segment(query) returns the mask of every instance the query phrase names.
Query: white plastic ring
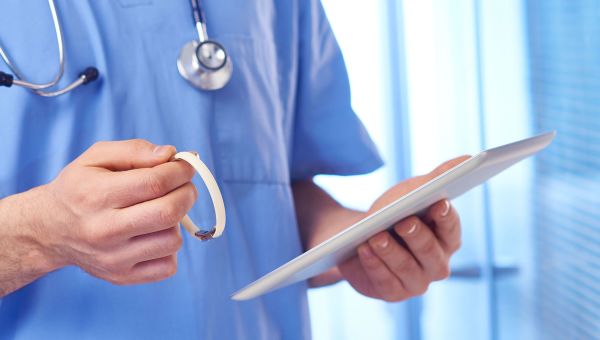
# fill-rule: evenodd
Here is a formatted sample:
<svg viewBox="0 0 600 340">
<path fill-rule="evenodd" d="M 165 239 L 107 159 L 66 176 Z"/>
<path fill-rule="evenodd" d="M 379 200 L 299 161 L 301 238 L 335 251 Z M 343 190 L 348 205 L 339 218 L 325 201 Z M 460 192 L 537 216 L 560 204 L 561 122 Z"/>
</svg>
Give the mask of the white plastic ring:
<svg viewBox="0 0 600 340">
<path fill-rule="evenodd" d="M 198 153 L 194 152 L 180 152 L 173 156 L 172 161 L 183 160 L 192 166 L 198 173 L 200 175 L 208 190 L 215 210 L 215 224 L 210 230 L 202 229 L 195 225 L 195 224 L 188 215 L 185 215 L 181 222 L 184 228 L 193 236 L 203 241 L 209 240 L 221 236 L 224 230 L 226 221 L 226 214 L 223 199 L 220 190 L 214 177 L 208 168 L 200 159 Z"/>
</svg>

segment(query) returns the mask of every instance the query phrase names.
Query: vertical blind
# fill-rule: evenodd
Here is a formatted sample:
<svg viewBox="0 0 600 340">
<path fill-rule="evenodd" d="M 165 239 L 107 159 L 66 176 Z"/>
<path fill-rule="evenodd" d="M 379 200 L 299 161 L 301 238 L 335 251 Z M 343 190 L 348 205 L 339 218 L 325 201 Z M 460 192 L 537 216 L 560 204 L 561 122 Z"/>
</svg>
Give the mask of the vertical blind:
<svg viewBox="0 0 600 340">
<path fill-rule="evenodd" d="M 535 127 L 541 131 L 557 129 L 558 135 L 552 147 L 537 158 L 534 200 L 535 227 L 536 279 L 537 289 L 535 300 L 541 338 L 584 339 L 600 339 L 600 2 L 593 0 L 570 1 L 562 0 L 531 0 L 527 7 L 532 105 Z"/>
</svg>

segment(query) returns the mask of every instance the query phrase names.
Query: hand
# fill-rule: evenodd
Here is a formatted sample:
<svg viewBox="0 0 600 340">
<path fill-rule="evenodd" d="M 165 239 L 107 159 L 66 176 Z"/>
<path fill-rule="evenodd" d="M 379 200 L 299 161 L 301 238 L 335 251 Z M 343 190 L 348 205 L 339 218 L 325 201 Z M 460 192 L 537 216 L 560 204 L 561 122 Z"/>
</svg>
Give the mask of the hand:
<svg viewBox="0 0 600 340">
<path fill-rule="evenodd" d="M 338 266 L 341 275 L 359 292 L 367 296 L 392 302 L 401 301 L 414 296 L 424 294 L 431 282 L 447 278 L 450 273 L 449 262 L 451 255 L 459 249 L 461 228 L 458 214 L 447 200 L 443 200 L 431 206 L 422 219 L 415 216 L 409 217 L 394 225 L 391 230 L 382 232 L 372 237 L 365 243 L 358 247 L 358 255 Z M 427 175 L 416 177 L 401 183 L 390 189 L 375 202 L 367 214 L 373 213 L 410 191 L 467 159 L 467 155 L 446 162 Z M 391 233 L 395 233 L 406 245 L 397 242 Z"/>
<path fill-rule="evenodd" d="M 168 162 L 175 153 L 175 148 L 171 146 L 158 147 L 142 139 L 116 142 L 101 142 L 94 145 L 64 169 L 54 181 L 40 188 L 39 192 L 44 199 L 44 210 L 31 212 L 42 217 L 41 227 L 35 230 L 36 238 L 47 254 L 58 266 L 77 265 L 92 275 L 116 284 L 130 284 L 157 281 L 174 275 L 177 270 L 177 252 L 181 246 L 182 240 L 178 223 L 192 206 L 197 198 L 196 189 L 190 181 L 195 172 L 186 162 Z"/>
</svg>

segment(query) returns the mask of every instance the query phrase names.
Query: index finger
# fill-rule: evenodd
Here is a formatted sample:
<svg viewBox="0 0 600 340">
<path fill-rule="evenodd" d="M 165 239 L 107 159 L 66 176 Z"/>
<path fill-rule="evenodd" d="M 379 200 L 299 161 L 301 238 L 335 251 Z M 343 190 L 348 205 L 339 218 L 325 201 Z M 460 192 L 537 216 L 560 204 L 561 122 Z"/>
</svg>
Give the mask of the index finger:
<svg viewBox="0 0 600 340">
<path fill-rule="evenodd" d="M 122 209 L 115 209 L 115 224 L 121 228 L 115 232 L 124 237 L 133 237 L 156 232 L 170 228 L 180 222 L 185 215 L 192 207 L 197 197 L 197 192 L 193 183 L 187 183 L 182 186 L 172 191 L 165 196 L 144 202 Z"/>
<path fill-rule="evenodd" d="M 457 166 L 472 157 L 468 155 L 463 155 L 447 161 L 441 164 L 436 168 L 432 171 L 424 176 L 427 180 L 430 180 Z"/>
<path fill-rule="evenodd" d="M 117 172 L 111 172 L 106 174 L 108 197 L 109 205 L 113 208 L 122 208 L 131 206 L 163 196 L 187 183 L 191 181 L 195 173 L 194 169 L 188 164 L 184 162 L 168 162 L 151 168 L 146 168 Z"/>
<path fill-rule="evenodd" d="M 76 159 L 76 162 L 85 166 L 104 168 L 113 171 L 121 171 L 139 168 L 150 168 L 168 161 L 176 152 L 175 147 L 168 145 L 158 146 L 148 141 L 140 139 L 132 139 L 134 140 L 116 141 L 104 141 L 98 142 L 93 145 Z"/>
</svg>

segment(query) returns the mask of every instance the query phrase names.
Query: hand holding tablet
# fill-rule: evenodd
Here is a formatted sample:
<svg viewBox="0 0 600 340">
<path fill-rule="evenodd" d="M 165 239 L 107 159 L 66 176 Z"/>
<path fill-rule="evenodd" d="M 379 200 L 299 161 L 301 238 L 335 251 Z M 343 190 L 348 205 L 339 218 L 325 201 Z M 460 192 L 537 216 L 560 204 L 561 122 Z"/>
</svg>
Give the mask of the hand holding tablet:
<svg viewBox="0 0 600 340">
<path fill-rule="evenodd" d="M 548 146 L 554 137 L 554 131 L 482 152 L 468 159 L 399 198 L 322 243 L 271 272 L 234 294 L 232 298 L 238 300 L 247 300 L 284 286 L 309 278 L 324 272 L 354 255 L 357 247 L 374 235 L 387 229 L 395 223 L 409 216 L 419 214 L 436 202 L 445 199 L 452 199 L 459 196 L 521 160 L 538 152 Z"/>
</svg>

